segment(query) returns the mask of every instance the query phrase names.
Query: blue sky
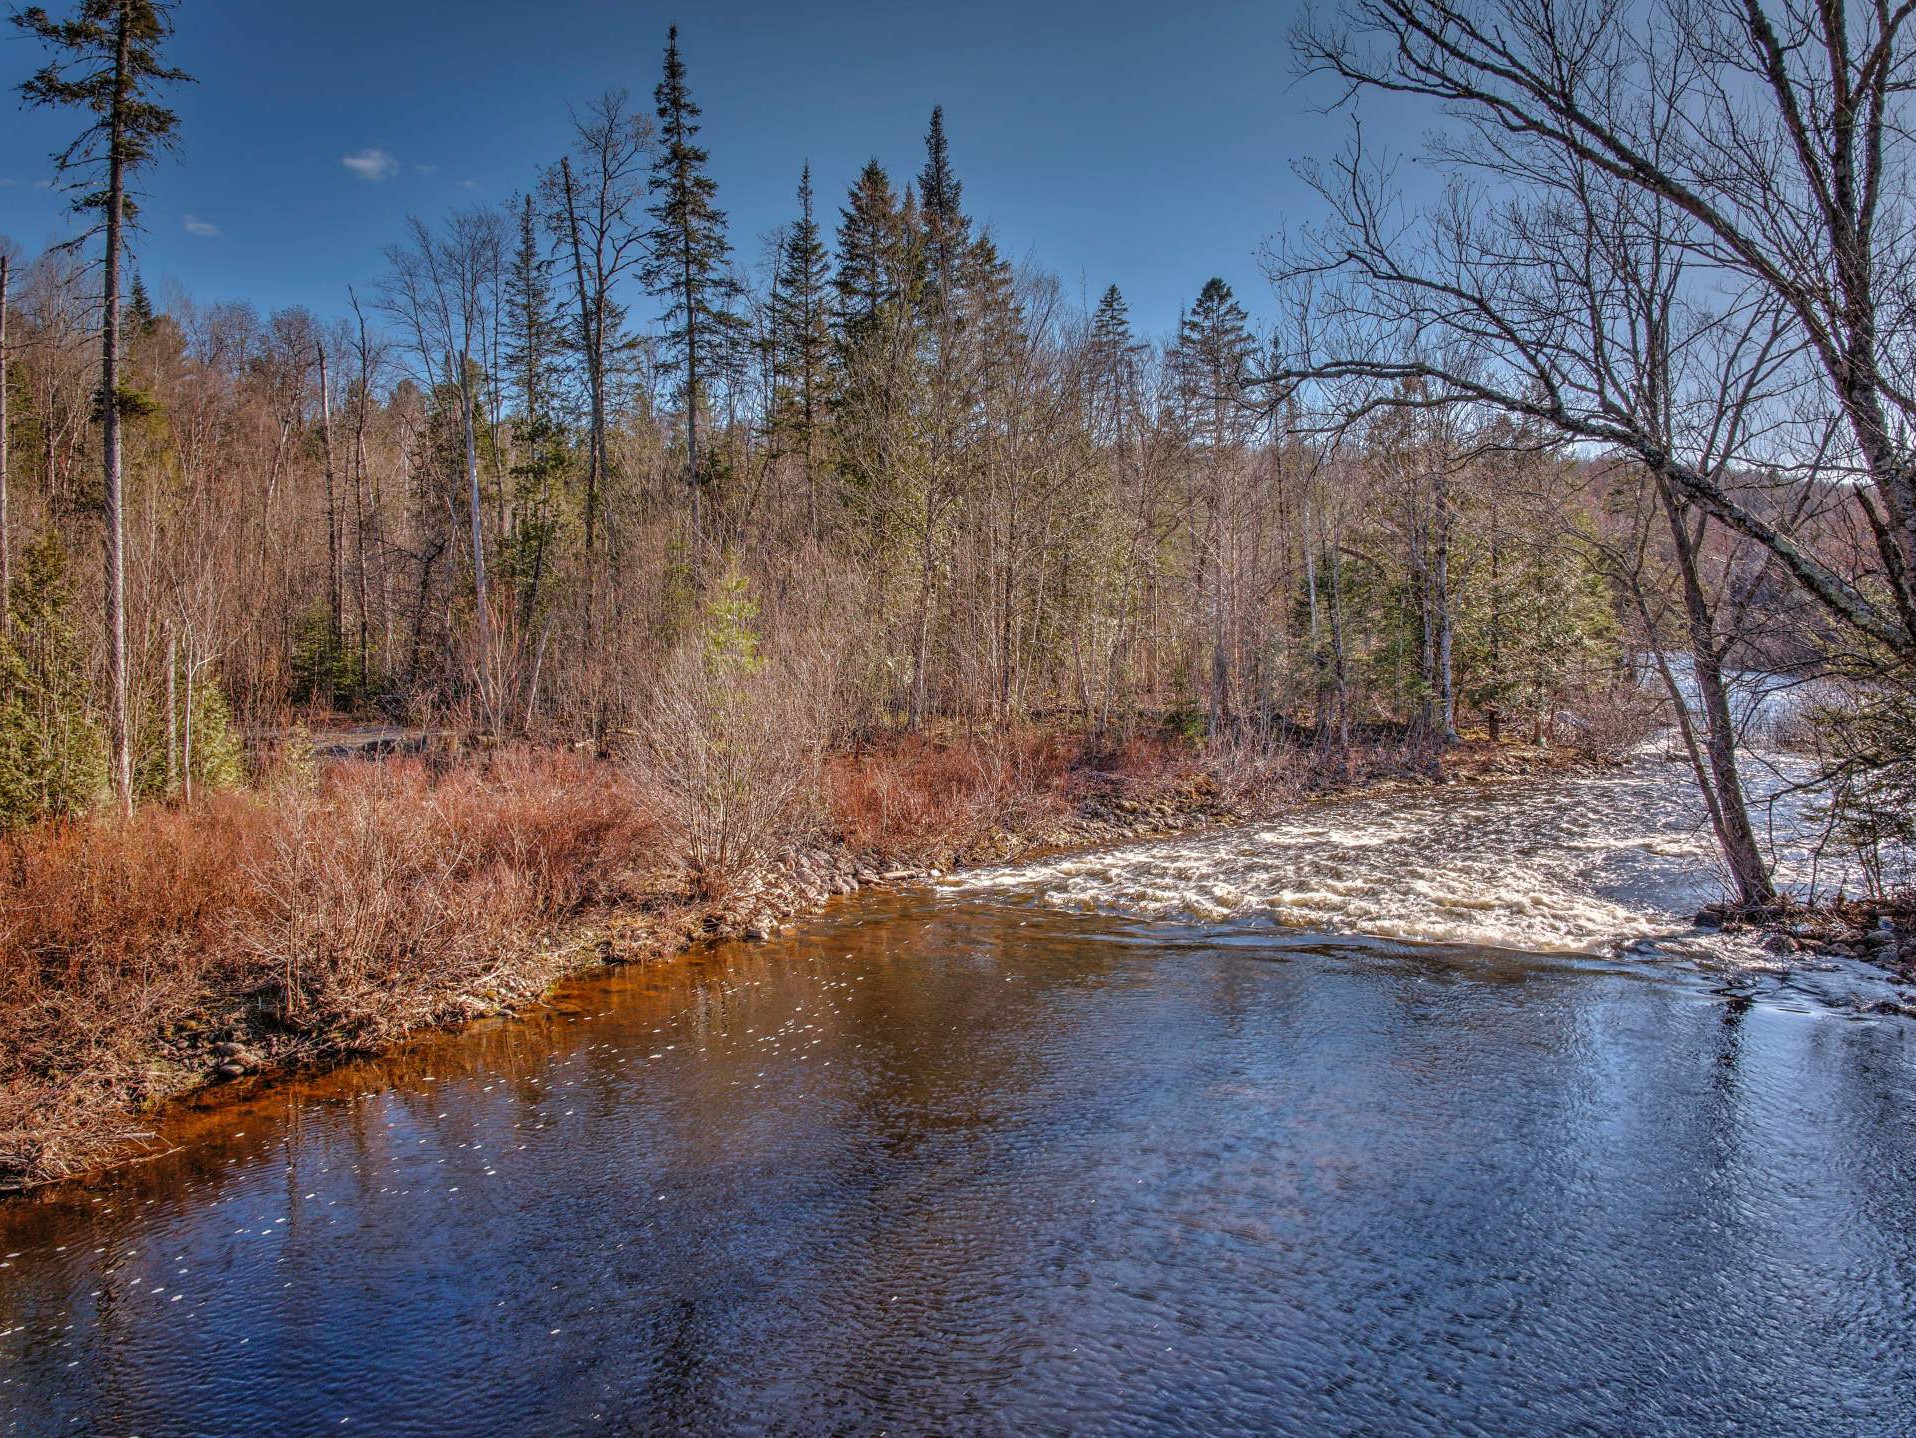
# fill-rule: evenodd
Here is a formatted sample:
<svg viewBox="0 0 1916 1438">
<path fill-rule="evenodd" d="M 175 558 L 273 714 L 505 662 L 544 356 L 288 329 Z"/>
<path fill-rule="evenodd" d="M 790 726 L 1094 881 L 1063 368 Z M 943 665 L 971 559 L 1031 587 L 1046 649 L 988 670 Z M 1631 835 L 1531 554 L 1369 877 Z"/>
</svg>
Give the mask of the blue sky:
<svg viewBox="0 0 1916 1438">
<path fill-rule="evenodd" d="M 992 226 L 1006 252 L 1056 272 L 1074 297 L 1118 282 L 1141 329 L 1162 334 L 1211 273 L 1223 275 L 1256 314 L 1269 306 L 1255 256 L 1261 241 L 1314 208 L 1290 169 L 1293 158 L 1337 149 L 1343 122 L 1316 112 L 1317 93 L 1294 85 L 1287 42 L 1293 4 L 1056 0 L 807 4 L 792 0 L 707 0 L 702 4 L 585 0 L 287 4 L 274 0 L 182 0 L 172 56 L 200 82 L 178 92 L 182 154 L 152 172 L 139 267 L 156 295 L 175 282 L 201 300 L 248 299 L 264 310 L 295 303 L 338 314 L 348 284 L 369 284 L 406 216 L 508 199 L 567 146 L 567 104 L 623 84 L 649 108 L 667 25 L 675 19 L 739 258 L 755 263 L 763 234 L 790 215 L 799 168 L 808 158 L 829 220 L 858 167 L 874 153 L 901 179 L 916 173 L 929 108 L 941 102 L 968 210 Z M 10 30 L 1 37 L 0 230 L 31 253 L 63 230 L 62 198 L 38 187 L 73 118 L 18 109 L 11 88 L 41 61 L 38 45 Z"/>
</svg>

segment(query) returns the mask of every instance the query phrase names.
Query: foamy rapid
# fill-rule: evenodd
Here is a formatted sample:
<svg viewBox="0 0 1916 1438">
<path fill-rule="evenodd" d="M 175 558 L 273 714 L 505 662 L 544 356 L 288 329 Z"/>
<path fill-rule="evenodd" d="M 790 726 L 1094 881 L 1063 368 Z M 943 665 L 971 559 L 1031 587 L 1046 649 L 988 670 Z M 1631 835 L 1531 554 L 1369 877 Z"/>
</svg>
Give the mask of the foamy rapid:
<svg viewBox="0 0 1916 1438">
<path fill-rule="evenodd" d="M 1651 938 L 1725 958 L 1751 946 L 1697 936 L 1689 919 L 1699 905 L 1722 893 L 1712 845 L 1685 768 L 1648 749 L 1623 769 L 1601 775 L 1483 788 L 1397 788 L 1360 799 L 1321 804 L 1280 822 L 978 872 L 954 881 L 963 890 L 1146 919 L 1207 922 L 1262 917 L 1299 930 L 1542 952 L 1614 953 Z M 1768 815 L 1784 855 L 1779 878 L 1801 884 L 1810 876 L 1791 840 L 1803 820 L 1798 800 Z M 1750 776 L 1766 793 L 1778 787 L 1774 763 L 1757 761 Z"/>
</svg>

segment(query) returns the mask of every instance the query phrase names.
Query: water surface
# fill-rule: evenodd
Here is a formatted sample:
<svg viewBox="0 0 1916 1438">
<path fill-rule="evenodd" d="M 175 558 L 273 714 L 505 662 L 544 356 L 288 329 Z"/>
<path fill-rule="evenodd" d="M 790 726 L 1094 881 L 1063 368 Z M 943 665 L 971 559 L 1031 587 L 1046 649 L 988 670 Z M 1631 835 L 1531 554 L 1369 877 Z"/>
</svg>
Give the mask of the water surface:
<svg viewBox="0 0 1916 1438">
<path fill-rule="evenodd" d="M 1680 918 L 1712 884 L 1677 788 L 1648 762 L 1627 776 L 1329 806 L 1280 825 L 984 874 L 951 887 L 845 901 L 780 942 L 579 982 L 530 1021 L 485 1026 L 177 1122 L 170 1156 L 0 1213 L 0 1434 L 653 1433 L 1907 1434 L 1916 1430 L 1916 1028 L 1858 1007 L 1875 982 L 1852 968 L 1789 974 L 1754 946 L 1697 938 Z"/>
</svg>

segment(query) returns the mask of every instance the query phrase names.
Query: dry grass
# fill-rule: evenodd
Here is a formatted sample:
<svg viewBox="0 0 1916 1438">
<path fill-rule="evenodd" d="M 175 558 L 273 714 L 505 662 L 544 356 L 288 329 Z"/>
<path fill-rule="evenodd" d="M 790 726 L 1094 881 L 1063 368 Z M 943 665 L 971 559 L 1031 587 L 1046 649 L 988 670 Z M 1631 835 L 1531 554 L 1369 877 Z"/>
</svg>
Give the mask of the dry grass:
<svg viewBox="0 0 1916 1438">
<path fill-rule="evenodd" d="M 822 781 L 828 821 L 841 842 L 855 854 L 869 858 L 945 861 L 974 849 L 999 833 L 1037 831 L 1070 811 L 1083 755 L 1079 746 L 1052 734 L 1033 733 L 1009 737 L 942 739 L 906 736 L 828 762 Z"/>
<path fill-rule="evenodd" d="M 635 899 L 643 872 L 659 858 L 654 838 L 615 768 L 564 754 L 516 750 L 440 774 L 417 762 L 339 765 L 316 788 L 280 787 L 222 796 L 188 811 L 144 809 L 131 822 L 47 825 L 0 846 L 0 1178 L 57 1176 L 85 1165 L 137 1127 L 127 1115 L 198 1080 L 215 1037 L 242 1037 L 286 1057 L 352 1051 L 477 1008 L 513 986 L 540 937 L 587 911 Z"/>
<path fill-rule="evenodd" d="M 714 881 L 675 824 L 654 822 L 661 776 L 645 766 L 526 747 L 439 767 L 418 759 L 339 762 L 314 783 L 289 770 L 278 782 L 209 800 L 188 811 L 154 808 L 120 822 L 47 825 L 0 842 L 0 1184 L 60 1177 L 92 1167 L 140 1132 L 142 1110 L 204 1082 L 227 1042 L 275 1066 L 368 1051 L 422 1026 L 442 1024 L 537 997 L 578 955 L 545 940 L 581 933 L 591 918 L 637 911 L 684 936 L 720 909 L 728 885 Z M 1034 729 L 988 737 L 899 737 L 824 761 L 814 803 L 776 825 L 818 825 L 821 838 L 872 864 L 945 864 L 1010 852 L 1015 844 L 1072 842 L 1074 814 L 1156 811 L 1200 818 L 1268 812 L 1306 792 L 1428 770 L 1430 756 L 1392 742 L 1328 754 L 1302 748 L 1203 752 L 1183 739 L 1140 737 L 1098 752 L 1057 733 Z"/>
</svg>

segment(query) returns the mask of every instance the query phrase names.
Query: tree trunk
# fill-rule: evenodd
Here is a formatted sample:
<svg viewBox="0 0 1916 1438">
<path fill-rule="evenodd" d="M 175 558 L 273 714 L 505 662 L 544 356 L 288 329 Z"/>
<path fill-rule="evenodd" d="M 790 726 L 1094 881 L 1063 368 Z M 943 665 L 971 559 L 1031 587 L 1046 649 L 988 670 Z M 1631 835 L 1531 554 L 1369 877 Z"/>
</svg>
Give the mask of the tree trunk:
<svg viewBox="0 0 1916 1438">
<path fill-rule="evenodd" d="M 178 708 L 177 681 L 178 643 L 172 620 L 168 620 L 166 626 L 167 671 L 166 676 L 166 746 L 164 772 L 164 787 L 169 799 L 174 792 L 178 781 Z"/>
<path fill-rule="evenodd" d="M 125 575 L 121 429 L 119 419 L 120 271 L 125 211 L 124 111 L 130 97 L 129 55 L 131 40 L 129 7 L 117 6 L 114 88 L 109 125 L 101 356 L 102 360 L 101 402 L 104 493 L 105 602 L 109 679 L 109 742 L 112 781 L 122 816 L 130 816 L 133 804 L 131 745 L 127 699 L 128 687 L 125 624 Z"/>
<path fill-rule="evenodd" d="M 1737 764 L 1737 739 L 1715 636 L 1713 618 L 1699 574 L 1695 541 L 1689 532 L 1686 515 L 1670 484 L 1660 479 L 1658 486 L 1678 561 L 1694 679 L 1704 714 L 1704 740 L 1714 801 L 1712 813 L 1721 850 L 1740 903 L 1752 905 L 1774 903 L 1776 891 L 1751 822 Z"/>
<path fill-rule="evenodd" d="M 602 492 L 605 433 L 602 318 L 595 322 L 603 307 L 603 288 L 597 286 L 599 303 L 595 306 L 589 294 L 582 241 L 577 214 L 575 188 L 568 158 L 561 157 L 561 172 L 580 319 L 580 338 L 586 366 L 589 418 L 586 490 L 583 516 L 585 575 L 585 614 L 587 641 L 591 642 L 595 602 L 596 572 L 594 560 L 598 509 Z"/>
<path fill-rule="evenodd" d="M 1436 650 L 1434 657 L 1438 705 L 1438 730 L 1441 743 L 1450 744 L 1458 742 L 1453 658 L 1454 628 L 1449 582 L 1449 562 L 1452 521 L 1449 476 L 1440 466 L 1435 479 L 1435 550 L 1432 581 Z"/>
<path fill-rule="evenodd" d="M 480 487 L 469 351 L 462 348 L 459 392 L 461 397 L 473 564 L 481 697 L 483 716 L 489 730 L 497 728 L 498 718 L 493 670 L 493 652 L 483 525 L 483 503 Z"/>
<path fill-rule="evenodd" d="M 0 643 L 11 639 L 11 550 L 8 507 L 8 437 L 9 431 L 7 349 L 7 312 L 9 296 L 10 257 L 0 252 Z"/>
<path fill-rule="evenodd" d="M 322 344 L 316 347 L 322 424 L 323 468 L 327 533 L 329 642 L 335 655 L 342 644 L 343 625 L 343 561 L 340 534 L 330 401 L 330 387 L 326 353 Z"/>
</svg>

